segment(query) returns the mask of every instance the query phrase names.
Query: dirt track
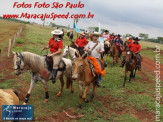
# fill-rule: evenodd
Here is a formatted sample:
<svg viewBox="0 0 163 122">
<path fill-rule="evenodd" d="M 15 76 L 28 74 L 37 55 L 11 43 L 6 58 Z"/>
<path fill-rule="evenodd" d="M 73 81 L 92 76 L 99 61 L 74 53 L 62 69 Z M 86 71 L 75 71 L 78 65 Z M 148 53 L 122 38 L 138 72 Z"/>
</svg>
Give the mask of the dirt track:
<svg viewBox="0 0 163 122">
<path fill-rule="evenodd" d="M 146 71 L 151 73 L 151 74 L 155 76 L 155 72 L 153 71 L 157 71 L 156 67 L 154 66 L 156 66 L 155 61 L 150 60 L 149 58 L 143 57 L 142 66 L 143 66 L 142 71 Z M 160 72 L 162 75 L 163 71 L 163 65 L 160 65 Z M 160 77 L 161 80 L 163 80 L 163 77 Z"/>
</svg>

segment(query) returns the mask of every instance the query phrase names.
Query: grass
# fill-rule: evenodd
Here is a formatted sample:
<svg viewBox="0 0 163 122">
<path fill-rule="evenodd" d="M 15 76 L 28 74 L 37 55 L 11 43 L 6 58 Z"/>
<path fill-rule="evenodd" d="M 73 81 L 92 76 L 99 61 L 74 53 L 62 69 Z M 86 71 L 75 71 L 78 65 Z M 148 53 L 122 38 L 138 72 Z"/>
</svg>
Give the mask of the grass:
<svg viewBox="0 0 163 122">
<path fill-rule="evenodd" d="M 137 110 L 147 110 L 154 113 L 155 105 L 154 99 L 151 95 L 154 88 L 154 84 L 148 84 L 144 82 L 140 81 L 143 77 L 136 75 L 135 81 L 134 79 L 131 83 L 126 82 L 126 87 L 124 90 L 122 87 L 124 76 L 124 68 L 120 68 L 118 64 L 111 68 L 112 60 L 111 56 L 106 58 L 108 65 L 106 69 L 106 74 L 103 78 L 101 85 L 103 86 L 101 88 L 97 88 L 95 98 L 92 102 L 86 103 L 83 102 L 82 105 L 83 109 L 79 110 L 77 108 L 79 100 L 79 95 L 78 86 L 76 80 L 74 83 L 75 92 L 72 94 L 69 89 L 64 88 L 63 93 L 61 97 L 56 97 L 56 95 L 59 90 L 60 86 L 60 82 L 58 81 L 53 85 L 50 80 L 48 84 L 50 98 L 48 103 L 46 104 L 43 103 L 44 97 L 44 90 L 43 86 L 40 82 L 36 83 L 36 84 L 33 90 L 30 98 L 28 104 L 32 104 L 34 107 L 34 117 L 37 121 L 40 118 L 55 116 L 56 113 L 64 112 L 62 111 L 71 108 L 74 110 L 74 113 L 84 114 L 85 116 L 75 121 L 96 121 L 100 122 L 107 121 L 122 121 L 135 122 L 139 122 L 139 120 L 131 115 L 127 112 L 133 108 Z M 35 25 L 31 26 L 32 25 L 26 25 L 25 30 L 21 33 L 20 38 L 26 42 L 21 44 L 23 45 L 19 45 L 12 50 L 17 51 L 27 51 L 35 53 L 40 54 L 42 47 L 48 45 L 48 41 L 52 36 L 50 32 L 54 29 L 46 26 L 45 28 Z M 21 81 L 12 81 L 13 85 L 8 81 L 2 83 L 3 89 L 8 87 L 20 89 Z M 30 72 L 26 72 L 20 76 L 20 79 L 30 84 Z M 64 36 L 64 45 L 68 45 L 70 42 L 66 36 Z M 88 99 L 90 99 L 92 88 L 91 88 L 88 94 Z M 24 87 L 29 88 L 29 85 L 25 86 L 21 86 Z M 153 54 L 149 54 L 150 57 Z M 126 113 L 122 113 L 123 110 Z M 145 93 L 147 94 L 140 94 Z M 73 36 L 76 37 L 76 35 Z M 129 74 L 128 77 L 129 79 Z"/>
<path fill-rule="evenodd" d="M 22 38 L 18 38 L 17 40 L 16 38 L 16 43 L 19 44 L 24 44 L 25 42 Z"/>
</svg>

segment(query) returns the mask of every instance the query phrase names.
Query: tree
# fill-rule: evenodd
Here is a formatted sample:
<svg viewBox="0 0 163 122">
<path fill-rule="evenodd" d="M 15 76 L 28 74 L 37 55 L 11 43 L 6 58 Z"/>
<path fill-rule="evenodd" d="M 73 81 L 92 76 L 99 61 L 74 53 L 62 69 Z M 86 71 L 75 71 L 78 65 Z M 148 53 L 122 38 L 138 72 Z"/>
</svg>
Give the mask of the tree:
<svg viewBox="0 0 163 122">
<path fill-rule="evenodd" d="M 146 40 L 148 39 L 148 34 L 142 33 L 140 33 L 139 36 L 141 39 Z"/>
<path fill-rule="evenodd" d="M 43 26 L 44 28 L 45 20 L 45 19 L 41 19 L 41 21 L 43 22 Z"/>
<path fill-rule="evenodd" d="M 56 25 L 55 23 L 50 22 L 50 26 L 53 27 L 57 26 Z"/>
</svg>

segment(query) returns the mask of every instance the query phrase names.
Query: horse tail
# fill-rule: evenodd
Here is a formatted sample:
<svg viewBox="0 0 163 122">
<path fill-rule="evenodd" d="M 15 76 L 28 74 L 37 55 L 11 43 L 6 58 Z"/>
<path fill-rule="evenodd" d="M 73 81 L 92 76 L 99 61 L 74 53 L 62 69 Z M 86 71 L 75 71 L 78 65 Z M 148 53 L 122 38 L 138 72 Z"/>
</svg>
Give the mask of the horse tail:
<svg viewBox="0 0 163 122">
<path fill-rule="evenodd" d="M 70 86 L 72 83 L 72 78 L 70 77 L 66 77 L 66 89 L 70 88 Z"/>
</svg>

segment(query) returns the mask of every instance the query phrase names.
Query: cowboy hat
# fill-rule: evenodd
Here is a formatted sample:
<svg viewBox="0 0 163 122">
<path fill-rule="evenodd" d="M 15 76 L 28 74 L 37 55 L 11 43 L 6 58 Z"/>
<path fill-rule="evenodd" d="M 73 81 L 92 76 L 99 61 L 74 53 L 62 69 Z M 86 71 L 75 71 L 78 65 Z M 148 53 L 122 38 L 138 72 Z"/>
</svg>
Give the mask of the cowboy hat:
<svg viewBox="0 0 163 122">
<path fill-rule="evenodd" d="M 85 32 L 83 31 L 78 34 L 85 35 Z"/>
<path fill-rule="evenodd" d="M 118 33 L 118 37 L 121 37 L 120 33 L 119 35 Z"/>
<path fill-rule="evenodd" d="M 107 30 L 103 31 L 106 32 L 110 32 Z"/>
<path fill-rule="evenodd" d="M 91 36 L 95 35 L 99 36 L 102 35 L 97 32 L 94 32 L 90 34 L 93 35 Z"/>
<path fill-rule="evenodd" d="M 56 35 L 62 35 L 63 33 L 64 32 L 58 29 L 56 29 L 52 31 L 51 34 Z"/>
<path fill-rule="evenodd" d="M 136 41 L 140 41 L 141 40 L 137 37 L 133 39 Z"/>
</svg>

